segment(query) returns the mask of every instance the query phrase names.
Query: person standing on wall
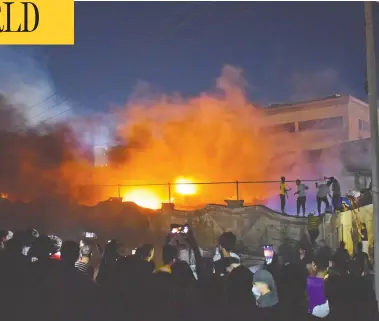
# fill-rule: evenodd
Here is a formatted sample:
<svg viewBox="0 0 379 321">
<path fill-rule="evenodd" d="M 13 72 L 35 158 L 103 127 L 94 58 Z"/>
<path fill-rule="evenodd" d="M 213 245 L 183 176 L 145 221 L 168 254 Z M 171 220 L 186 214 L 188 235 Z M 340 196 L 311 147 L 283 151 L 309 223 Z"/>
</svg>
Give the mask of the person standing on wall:
<svg viewBox="0 0 379 321">
<path fill-rule="evenodd" d="M 360 233 L 362 246 L 362 251 L 368 255 L 369 249 L 368 234 L 367 230 L 366 225 L 365 223 L 362 223 L 361 226 L 359 233 Z"/>
<path fill-rule="evenodd" d="M 321 204 L 324 203 L 325 205 L 325 211 L 323 212 L 327 212 L 329 209 L 329 202 L 328 197 L 329 191 L 329 187 L 328 185 L 324 183 L 320 184 L 316 182 L 315 184 L 317 191 L 317 195 L 316 197 L 317 201 L 317 207 L 319 217 L 321 214 Z"/>
<path fill-rule="evenodd" d="M 340 184 L 337 179 L 333 178 L 335 177 L 329 177 L 331 178 L 324 177 L 329 180 L 331 187 L 332 196 L 331 194 L 332 199 L 332 203 L 334 211 L 334 212 L 338 212 L 341 211 L 341 191 Z"/>
<path fill-rule="evenodd" d="M 301 183 L 300 179 L 297 179 L 296 182 L 297 188 L 297 192 L 294 193 L 294 195 L 298 195 L 297 198 L 297 215 L 298 217 L 300 213 L 300 209 L 302 209 L 303 216 L 305 217 L 306 215 L 306 191 L 308 190 L 308 186 L 305 186 L 307 185 Z"/>
<path fill-rule="evenodd" d="M 286 186 L 286 179 L 283 175 L 283 177 L 281 177 L 280 189 L 280 193 L 281 209 L 282 214 L 285 214 L 285 212 L 286 198 L 288 198 L 288 191 L 291 191 L 291 189 L 287 189 Z"/>
</svg>

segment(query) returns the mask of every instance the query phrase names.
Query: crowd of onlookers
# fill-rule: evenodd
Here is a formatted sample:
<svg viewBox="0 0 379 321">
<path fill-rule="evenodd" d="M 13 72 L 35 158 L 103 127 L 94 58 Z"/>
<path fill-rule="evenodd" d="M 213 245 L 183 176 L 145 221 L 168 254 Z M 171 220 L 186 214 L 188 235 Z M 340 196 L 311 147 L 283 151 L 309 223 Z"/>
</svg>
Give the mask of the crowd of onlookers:
<svg viewBox="0 0 379 321">
<path fill-rule="evenodd" d="M 280 255 L 274 254 L 270 264 L 265 264 L 261 267 L 246 267 L 235 252 L 236 238 L 232 232 L 225 232 L 220 236 L 214 256 L 205 256 L 199 248 L 191 231 L 183 235 L 169 235 L 161 249 L 161 259 L 156 257 L 153 245 L 145 244 L 136 249 L 131 255 L 120 255 L 122 245 L 116 240 L 109 240 L 103 252 L 93 240 L 85 239 L 78 243 L 71 241 L 60 242 L 58 238 L 41 235 L 35 230 L 15 232 L 10 238 L 9 233 L 2 233 L 0 257 L 0 290 L 1 314 L 3 320 L 73 321 L 118 320 L 243 320 L 310 320 L 321 318 L 328 320 L 377 320 L 377 306 L 370 271 L 370 261 L 360 246 L 352 258 L 342 244 L 335 252 L 323 245 L 316 252 L 307 244 L 300 244 L 297 248 Z M 94 259 L 94 252 L 102 254 Z"/>
</svg>

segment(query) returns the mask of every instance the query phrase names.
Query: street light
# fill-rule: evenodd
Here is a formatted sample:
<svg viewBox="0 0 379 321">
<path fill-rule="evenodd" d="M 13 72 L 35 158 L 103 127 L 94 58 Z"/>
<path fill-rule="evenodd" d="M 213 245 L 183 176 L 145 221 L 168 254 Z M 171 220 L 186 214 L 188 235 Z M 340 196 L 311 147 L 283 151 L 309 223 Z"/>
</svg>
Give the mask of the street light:
<svg viewBox="0 0 379 321">
<path fill-rule="evenodd" d="M 365 1 L 364 5 L 365 11 L 366 50 L 367 73 L 368 89 L 368 99 L 370 111 L 370 124 L 371 134 L 372 156 L 372 187 L 373 209 L 373 224 L 374 246 L 375 285 L 377 302 L 379 303 L 379 195 L 378 186 L 379 178 L 378 180 L 379 168 L 379 142 L 377 102 L 377 94 L 375 53 L 374 40 L 372 9 L 372 2 Z"/>
</svg>

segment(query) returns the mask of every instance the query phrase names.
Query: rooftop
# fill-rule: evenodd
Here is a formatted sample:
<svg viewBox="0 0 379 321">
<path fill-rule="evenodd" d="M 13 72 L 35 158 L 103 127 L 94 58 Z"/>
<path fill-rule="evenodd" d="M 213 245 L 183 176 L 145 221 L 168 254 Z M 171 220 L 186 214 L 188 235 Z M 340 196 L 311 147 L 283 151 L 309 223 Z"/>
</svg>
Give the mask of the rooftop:
<svg viewBox="0 0 379 321">
<path fill-rule="evenodd" d="M 266 107 L 267 108 L 289 107 L 292 106 L 309 104 L 317 102 L 322 102 L 340 99 L 342 97 L 346 97 L 339 94 L 335 94 L 322 98 L 295 102 L 289 103 L 273 104 Z"/>
</svg>

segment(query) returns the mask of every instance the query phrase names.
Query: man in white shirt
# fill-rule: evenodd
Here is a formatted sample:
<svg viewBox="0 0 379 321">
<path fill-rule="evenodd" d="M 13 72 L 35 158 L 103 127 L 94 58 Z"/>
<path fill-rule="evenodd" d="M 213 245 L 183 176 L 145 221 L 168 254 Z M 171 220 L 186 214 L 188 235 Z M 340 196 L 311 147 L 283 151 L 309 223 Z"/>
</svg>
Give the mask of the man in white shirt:
<svg viewBox="0 0 379 321">
<path fill-rule="evenodd" d="M 329 209 L 329 203 L 328 196 L 330 192 L 329 187 L 328 185 L 324 183 L 320 184 L 316 182 L 315 184 L 317 191 L 317 196 L 316 194 L 317 202 L 317 208 L 319 216 L 321 215 L 321 204 L 324 203 L 325 205 L 325 211 L 326 213 Z"/>
<path fill-rule="evenodd" d="M 294 195 L 298 195 L 297 200 L 297 215 L 298 217 L 300 213 L 300 209 L 302 209 L 303 215 L 305 218 L 306 214 L 306 192 L 308 189 L 308 185 L 307 187 L 304 183 L 303 185 L 299 179 L 297 179 L 296 182 L 297 188 L 297 192 L 294 193 Z"/>
</svg>

